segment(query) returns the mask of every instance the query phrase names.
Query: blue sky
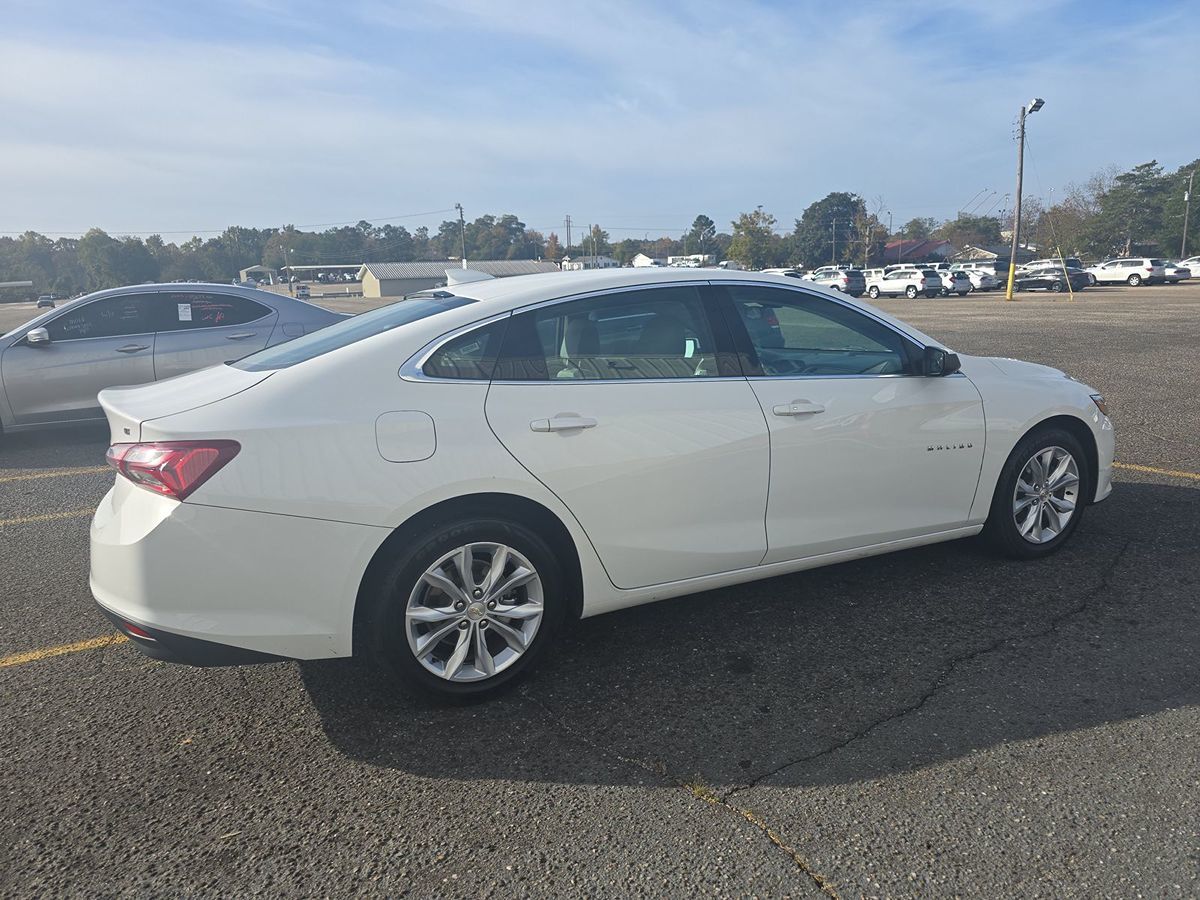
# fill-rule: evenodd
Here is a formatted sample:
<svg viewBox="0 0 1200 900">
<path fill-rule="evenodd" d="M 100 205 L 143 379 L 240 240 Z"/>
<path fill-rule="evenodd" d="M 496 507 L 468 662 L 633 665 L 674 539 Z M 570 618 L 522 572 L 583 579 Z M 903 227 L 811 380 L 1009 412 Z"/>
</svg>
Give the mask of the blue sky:
<svg viewBox="0 0 1200 900">
<path fill-rule="evenodd" d="M 603 225 L 615 238 L 682 231 L 698 213 L 709 214 L 723 231 L 737 213 L 761 203 L 787 229 L 808 204 L 833 190 L 854 191 L 901 223 L 916 216 L 947 217 L 994 191 L 979 211 L 1000 206 L 1014 181 L 1013 121 L 1021 104 L 1036 94 L 1047 104 L 1029 123 L 1026 192 L 1044 198 L 1112 163 L 1123 168 L 1155 158 L 1171 169 L 1200 155 L 1198 107 L 1200 21 L 1194 2 L 1085 3 L 1050 0 L 896 2 L 571 2 L 456 0 L 342 2 L 66 3 L 0 0 L 0 109 L 0 231 L 78 232 L 95 225 L 116 234 L 160 232 L 176 240 L 235 224 L 309 226 L 366 220 L 436 226 L 459 201 L 469 216 L 514 211 L 532 228 L 561 231 L 562 216 Z"/>
</svg>

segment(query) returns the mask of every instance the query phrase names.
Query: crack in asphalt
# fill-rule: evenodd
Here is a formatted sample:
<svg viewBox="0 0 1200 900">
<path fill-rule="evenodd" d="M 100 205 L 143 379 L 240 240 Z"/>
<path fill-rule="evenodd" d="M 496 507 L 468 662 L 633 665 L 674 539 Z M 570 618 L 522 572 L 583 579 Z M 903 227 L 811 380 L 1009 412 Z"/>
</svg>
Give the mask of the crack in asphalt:
<svg viewBox="0 0 1200 900">
<path fill-rule="evenodd" d="M 644 771 L 687 792 L 693 797 L 713 806 L 719 806 L 750 824 L 762 833 L 772 845 L 784 852 L 807 878 L 827 896 L 839 900 L 835 884 L 814 869 L 800 853 L 783 839 L 780 833 L 752 811 L 734 804 L 726 797 L 722 797 L 698 779 L 688 781 L 671 774 L 663 763 L 628 756 L 601 744 L 572 726 L 542 700 L 529 692 L 525 686 L 519 692 L 522 697 L 538 708 L 563 731 L 603 755 Z"/>
<path fill-rule="evenodd" d="M 1087 610 L 1092 600 L 1107 589 L 1112 575 L 1117 569 L 1134 539 L 1126 539 L 1103 572 L 1096 586 L 1084 594 L 1080 601 L 1050 619 L 1047 625 L 1039 631 L 1000 637 L 981 647 L 951 658 L 926 690 L 917 700 L 853 733 L 844 739 L 826 748 L 780 765 L 755 778 L 746 784 L 737 786 L 725 793 L 722 799 L 727 802 L 735 795 L 757 786 L 766 780 L 796 765 L 801 765 L 832 754 L 866 737 L 881 727 L 918 711 L 947 686 L 959 666 L 993 652 L 1006 645 L 1040 638 L 1052 634 L 1067 620 Z"/>
</svg>

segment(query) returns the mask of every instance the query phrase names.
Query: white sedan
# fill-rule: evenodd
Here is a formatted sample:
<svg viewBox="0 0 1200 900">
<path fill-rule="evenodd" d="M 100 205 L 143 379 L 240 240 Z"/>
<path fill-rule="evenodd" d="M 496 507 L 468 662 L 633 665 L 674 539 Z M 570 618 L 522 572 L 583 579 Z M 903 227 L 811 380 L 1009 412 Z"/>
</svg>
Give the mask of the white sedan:
<svg viewBox="0 0 1200 900">
<path fill-rule="evenodd" d="M 492 692 L 525 672 L 567 617 L 589 616 L 643 603 L 985 532 L 997 549 L 1024 560 L 1046 556 L 1071 538 L 1087 505 L 1109 495 L 1114 433 L 1100 394 L 1057 370 L 1016 360 L 957 356 L 932 338 L 862 302 L 788 277 L 666 268 L 548 274 L 455 284 L 366 313 L 238 361 L 155 384 L 105 390 L 99 397 L 111 425 L 110 462 L 119 473 L 91 525 L 91 590 L 109 618 L 148 655 L 200 665 L 369 655 L 414 687 L 456 697 Z"/>
</svg>

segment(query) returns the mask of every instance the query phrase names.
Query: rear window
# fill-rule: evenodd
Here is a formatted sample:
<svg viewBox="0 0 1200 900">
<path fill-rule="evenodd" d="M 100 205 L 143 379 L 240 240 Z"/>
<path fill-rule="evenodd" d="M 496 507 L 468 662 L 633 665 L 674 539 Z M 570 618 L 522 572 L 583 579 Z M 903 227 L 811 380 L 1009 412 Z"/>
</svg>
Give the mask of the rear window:
<svg viewBox="0 0 1200 900">
<path fill-rule="evenodd" d="M 265 371 L 286 368 L 404 325 L 475 302 L 471 299 L 450 295 L 406 299 L 353 317 L 323 329 L 251 355 L 229 364 L 245 371 Z"/>
<path fill-rule="evenodd" d="M 1167 261 L 1163 259 L 1152 259 L 1149 261 L 1152 266 L 1163 266 L 1167 264 Z"/>
</svg>

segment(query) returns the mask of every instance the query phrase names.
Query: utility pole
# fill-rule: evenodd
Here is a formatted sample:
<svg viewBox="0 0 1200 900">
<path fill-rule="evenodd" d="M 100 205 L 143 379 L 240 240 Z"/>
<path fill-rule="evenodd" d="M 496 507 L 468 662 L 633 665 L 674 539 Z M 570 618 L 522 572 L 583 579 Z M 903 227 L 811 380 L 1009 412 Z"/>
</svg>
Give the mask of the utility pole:
<svg viewBox="0 0 1200 900">
<path fill-rule="evenodd" d="M 564 223 L 566 234 L 566 253 L 569 254 L 571 245 L 571 237 L 572 219 L 569 213 L 564 218 Z"/>
<path fill-rule="evenodd" d="M 889 218 L 888 233 L 888 240 L 893 239 L 893 221 L 892 223 L 893 215 L 889 209 L 888 214 Z M 886 264 L 886 247 L 883 255 L 885 264 Z"/>
<path fill-rule="evenodd" d="M 836 230 L 837 220 L 835 217 L 832 221 L 831 230 L 831 237 L 832 241 L 831 248 L 831 264 L 836 264 Z"/>
<path fill-rule="evenodd" d="M 1185 210 L 1180 259 L 1186 259 L 1188 228 L 1190 213 L 1190 203 L 1195 170 L 1189 175 L 1188 189 L 1185 195 Z"/>
<path fill-rule="evenodd" d="M 1042 108 L 1044 101 L 1040 98 L 1036 98 L 1026 106 L 1022 106 L 1020 111 L 1018 129 L 1018 157 L 1017 166 L 1016 197 L 1009 269 L 1005 301 L 1012 301 L 1015 277 L 1016 259 L 1020 236 L 1023 170 L 1023 153 L 1025 141 L 1025 122 L 1027 115 L 1036 112 Z"/>
<path fill-rule="evenodd" d="M 465 243 L 465 222 L 464 211 L 461 203 L 456 203 L 455 208 L 459 211 L 460 227 L 461 266 L 465 270 L 467 267 L 467 261 Z"/>
</svg>

